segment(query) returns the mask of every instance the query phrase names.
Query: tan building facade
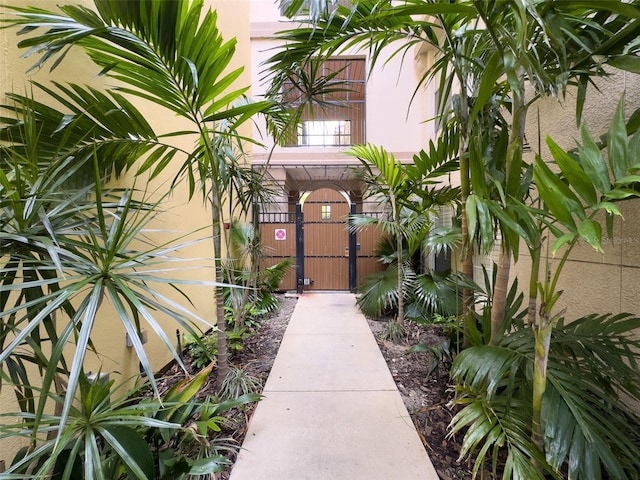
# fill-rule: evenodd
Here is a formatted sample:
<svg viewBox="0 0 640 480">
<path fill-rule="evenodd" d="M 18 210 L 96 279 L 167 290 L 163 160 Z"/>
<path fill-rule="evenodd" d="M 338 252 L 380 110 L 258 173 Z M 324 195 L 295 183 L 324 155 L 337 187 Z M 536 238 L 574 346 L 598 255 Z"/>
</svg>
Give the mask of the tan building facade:
<svg viewBox="0 0 640 480">
<path fill-rule="evenodd" d="M 640 200 L 628 200 L 618 204 L 624 218 L 615 220 L 613 236 L 609 238 L 603 225 L 603 255 L 584 243 L 577 246 L 571 254 L 560 278 L 558 289 L 563 291 L 555 312 L 566 309 L 565 318 L 569 320 L 595 313 L 616 313 L 627 312 L 640 315 Z M 626 117 L 640 107 L 640 76 L 620 71 L 613 71 L 610 76 L 597 80 L 598 89 L 589 88 L 583 118 L 595 139 L 606 133 L 610 125 L 619 100 L 624 96 Z M 538 144 L 542 145 L 542 155 L 544 159 L 551 159 L 545 144 L 547 136 L 567 150 L 574 148 L 580 139 L 580 134 L 575 122 L 575 96 L 571 91 L 566 99 L 546 98 L 537 103 L 529 112 L 526 136 L 534 151 L 538 151 Z M 530 260 L 523 246 L 520 260 L 511 271 L 512 278 L 518 277 L 521 285 L 527 285 Z M 560 252 L 555 257 L 549 252 L 547 256 L 552 275 L 557 268 Z M 548 251 L 556 240 L 551 238 Z M 538 127 L 538 111 L 540 120 Z"/>
<path fill-rule="evenodd" d="M 313 116 L 305 114 L 302 119 L 303 124 L 283 146 L 273 146 L 273 140 L 264 137 L 265 126 L 258 123 L 253 137 L 264 142 L 264 148 L 254 148 L 252 163 L 256 169 L 267 167 L 267 177 L 283 191 L 277 204 L 263 207 L 262 222 L 270 225 L 262 238 L 274 236 L 272 231 L 287 232 L 287 238 L 296 233 L 295 220 L 296 209 L 310 226 L 298 229 L 298 238 L 304 237 L 297 247 L 275 239 L 270 246 L 275 249 L 273 261 L 296 255 L 296 278 L 287 279 L 287 287 L 302 290 L 354 290 L 364 276 L 378 269 L 373 252 L 376 242 L 373 231 L 350 237 L 347 232 L 348 213 L 379 212 L 376 202 L 363 200 L 363 184 L 356 178 L 355 170 L 361 165 L 357 159 L 344 154 L 351 145 L 369 143 L 383 147 L 403 162 L 411 162 L 413 156 L 423 149 L 434 134 L 434 122 L 424 122 L 435 114 L 433 85 L 420 90 L 412 102 L 420 74 L 415 58 L 391 57 L 395 48 L 389 48 L 373 66 L 365 51 L 347 50 L 332 58 L 324 68 L 350 75 L 349 95 L 337 96 L 331 100 L 346 106 L 315 110 Z M 286 20 L 274 0 L 251 0 L 251 47 L 254 96 L 261 96 L 270 85 L 265 62 L 281 47 L 274 37 L 278 31 L 295 28 L 297 23 Z M 318 221 L 308 220 L 315 205 L 334 210 L 333 217 Z M 288 215 L 289 224 L 274 224 L 283 219 Z M 323 240 L 334 239 L 329 245 Z"/>
</svg>

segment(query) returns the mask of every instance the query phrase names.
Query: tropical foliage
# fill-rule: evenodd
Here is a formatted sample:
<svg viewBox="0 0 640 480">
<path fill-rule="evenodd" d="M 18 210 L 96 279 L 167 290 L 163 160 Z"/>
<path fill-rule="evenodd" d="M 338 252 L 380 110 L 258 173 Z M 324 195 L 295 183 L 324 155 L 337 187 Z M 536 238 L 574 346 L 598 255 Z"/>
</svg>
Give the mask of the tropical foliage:
<svg viewBox="0 0 640 480">
<path fill-rule="evenodd" d="M 99 309 L 107 302 L 113 306 L 115 314 L 132 340 L 143 371 L 153 379 L 153 369 L 139 338 L 139 333 L 144 325 L 161 338 L 169 352 L 179 358 L 172 341 L 158 319 L 158 314 L 168 315 L 179 327 L 194 333 L 207 323 L 164 294 L 158 285 L 192 283 L 186 280 L 172 279 L 165 273 L 185 269 L 184 260 L 171 256 L 171 251 L 181 246 L 177 243 L 155 246 L 146 238 L 148 223 L 158 212 L 158 205 L 136 201 L 132 190 L 103 190 L 99 176 L 91 186 L 75 190 L 63 187 L 79 165 L 68 157 L 58 160 L 41 170 L 33 162 L 6 147 L 4 160 L 13 166 L 2 171 L 2 261 L 4 265 L 2 279 L 2 352 L 0 358 L 2 379 L 13 385 L 21 408 L 34 414 L 36 422 L 45 414 L 50 393 L 67 393 L 62 406 L 61 419 L 63 424 L 72 407 L 73 395 L 82 377 L 86 355 L 95 350 L 91 338 Z M 72 339 L 78 347 L 71 357 L 65 351 L 65 347 Z M 164 265 L 165 276 L 156 274 L 160 264 Z M 65 384 L 64 391 L 55 391 L 61 381 Z M 28 365 L 37 366 L 35 372 Z"/>
<path fill-rule="evenodd" d="M 227 322 L 232 324 L 234 332 L 241 331 L 252 323 L 258 323 L 261 317 L 276 310 L 278 306 L 278 302 L 274 292 L 278 290 L 287 272 L 292 266 L 291 260 L 287 259 L 272 266 L 259 270 L 260 261 L 264 254 L 260 241 L 259 229 L 250 224 L 234 223 L 230 225 L 229 246 L 230 258 L 225 264 L 225 282 L 235 287 L 224 287 L 224 300 Z"/>
<path fill-rule="evenodd" d="M 463 273 L 472 276 L 472 253 L 491 250 L 499 237 L 500 256 L 490 288 L 483 297 L 468 289 L 464 296 L 466 344 L 481 342 L 459 356 L 453 368 L 463 408 L 452 424 L 455 431 L 466 429 L 463 455 L 475 454 L 477 474 L 490 453 L 495 467 L 503 457 L 502 478 L 541 478 L 545 475 L 573 478 L 632 478 L 640 447 L 636 440 L 620 455 L 616 440 L 602 430 L 609 417 L 615 425 L 624 417 L 634 426 L 638 419 L 619 399 L 614 382 L 596 375 L 602 397 L 592 393 L 591 379 L 580 375 L 567 379 L 557 373 L 555 362 L 571 362 L 555 355 L 554 332 L 577 336 L 577 332 L 564 326 L 564 313 L 552 311 L 560 295 L 557 289 L 559 275 L 573 246 L 580 238 L 600 252 L 603 228 L 599 222 L 605 218 L 609 226 L 619 211 L 616 201 L 637 196 L 637 137 L 629 138 L 637 129 L 635 117 L 625 126 L 624 114 L 619 108 L 609 131 L 600 145 L 583 123 L 581 130 L 581 144 L 576 152 L 566 152 L 548 139 L 551 157 L 562 173 L 547 165 L 538 151 L 534 162 L 526 162 L 524 133 L 530 107 L 541 97 L 552 95 L 564 99 L 567 91 L 576 92 L 576 120 L 580 124 L 588 89 L 596 76 L 605 76 L 615 68 L 639 72 L 640 7 L 637 1 L 600 3 L 539 1 L 534 2 L 469 0 L 459 2 L 411 0 L 396 2 L 361 0 L 347 8 L 332 1 L 290 2 L 289 14 L 309 5 L 307 25 L 284 32 L 281 37 L 287 46 L 271 57 L 274 91 L 302 65 L 363 48 L 374 63 L 398 54 L 410 59 L 416 47 L 436 52 L 436 60 L 424 70 L 415 90 L 432 81 L 437 85 L 440 124 L 459 140 L 454 156 L 460 160 Z M 610 328 L 612 341 L 596 355 L 611 356 L 611 367 L 637 361 L 631 349 L 620 362 L 620 351 L 628 347 L 627 335 L 639 326 L 636 318 L 604 315 L 577 321 L 586 337 L 598 335 L 598 328 Z M 521 247 L 527 249 L 532 261 L 524 321 L 514 319 L 520 297 L 509 283 L 511 264 L 518 260 Z M 576 371 L 585 373 L 600 368 L 586 348 L 573 345 L 568 353 Z M 552 250 L 564 255 L 554 272 L 544 262 L 546 237 L 558 238 Z M 556 428 L 560 417 L 547 417 L 555 407 L 571 414 L 561 428 Z M 616 378 L 630 378 L 627 369 L 615 369 Z M 526 344 L 530 355 L 526 360 L 521 346 Z M 590 340 L 575 337 L 577 343 Z M 607 157 L 599 151 L 606 146 Z"/>
<path fill-rule="evenodd" d="M 452 375 L 457 382 L 460 395 L 458 402 L 463 407 L 452 421 L 452 433 L 468 428 L 460 455 L 476 454 L 474 472 L 478 473 L 490 455 L 495 469 L 499 451 L 504 447 L 507 453 L 502 478 L 546 479 L 543 473 L 562 479 L 564 471 L 568 478 L 635 478 L 638 468 L 640 416 L 631 413 L 623 397 L 640 398 L 637 386 L 638 341 L 631 338 L 629 333 L 640 326 L 640 319 L 627 314 L 613 315 L 593 315 L 565 324 L 561 321 L 553 331 L 550 342 L 546 389 L 543 397 L 540 421 L 544 450 L 540 451 L 531 438 L 531 420 L 534 414 L 531 398 L 535 380 L 533 374 L 536 357 L 535 335 L 531 326 L 521 327 L 503 336 L 497 345 L 474 346 L 463 351 L 454 360 Z"/>
<path fill-rule="evenodd" d="M 104 155 L 122 158 L 128 168 L 144 154 L 144 161 L 136 165 L 137 173 L 149 172 L 150 178 L 158 176 L 168 164 L 175 164 L 179 173 L 174 183 L 183 179 L 188 183 L 190 199 L 198 190 L 211 210 L 212 239 L 215 262 L 215 281 L 220 285 L 223 280 L 223 250 L 224 224 L 235 210 L 247 211 L 256 197 L 255 186 L 261 185 L 250 168 L 243 165 L 243 153 L 237 128 L 253 115 L 271 108 L 266 102 L 253 102 L 245 97 L 247 87 L 232 89 L 244 68 L 229 69 L 235 48 L 235 39 L 225 41 L 219 32 L 216 12 L 204 10 L 203 2 L 178 1 L 174 2 L 154 1 L 128 2 L 95 0 L 95 11 L 82 6 L 70 5 L 60 7 L 61 13 L 49 12 L 35 8 L 10 8 L 15 15 L 3 21 L 12 26 L 21 26 L 26 37 L 17 44 L 38 57 L 33 67 L 40 67 L 50 62 L 53 69 L 62 64 L 67 50 L 75 46 L 82 48 L 104 75 L 118 81 L 119 87 L 102 92 L 88 86 L 55 84 L 51 87 L 41 87 L 68 110 L 61 115 L 49 108 L 43 113 L 63 118 L 58 129 L 63 138 L 80 139 L 80 143 L 68 143 L 64 155 L 75 155 L 76 150 L 92 148 L 100 159 Z M 149 101 L 184 120 L 186 127 L 158 135 L 127 98 L 133 97 Z M 219 332 L 218 376 L 220 383 L 226 375 L 227 361 L 223 299 L 221 290 L 214 287 L 217 304 L 216 324 Z M 188 138 L 196 147 L 191 150 L 180 149 L 172 139 L 178 136 Z M 123 113 L 124 118 L 115 118 L 114 111 Z M 81 121 L 84 127 L 80 136 L 77 129 Z M 103 136 L 98 134 L 109 127 Z"/>
<path fill-rule="evenodd" d="M 143 395 L 147 384 L 114 399 L 114 380 L 101 380 L 89 381 L 86 376 L 81 377 L 77 398 L 68 418 L 63 421 L 58 415 L 47 415 L 39 421 L 26 412 L 14 415 L 24 421 L 14 425 L 9 424 L 2 427 L 0 437 L 13 436 L 26 436 L 28 441 L 33 428 L 51 432 L 61 427 L 61 433 L 39 443 L 36 448 L 20 450 L 11 466 L 12 478 L 39 478 L 50 475 L 62 479 L 93 478 L 119 478 L 123 475 L 139 479 L 175 479 L 199 477 L 221 471 L 229 461 L 221 453 L 237 448 L 232 443 L 211 435 L 221 431 L 221 424 L 227 421 L 223 414 L 229 410 L 257 400 L 257 395 L 239 395 L 230 401 L 216 403 L 212 400 L 199 401 L 194 398 L 211 371 L 211 366 L 190 379 L 185 379 L 170 388 L 159 402 Z M 56 401 L 63 402 L 62 398 L 57 396 Z"/>
<path fill-rule="evenodd" d="M 397 274 L 398 265 L 395 246 L 383 236 L 376 252 L 381 263 L 387 265 L 384 270 L 365 276 L 358 288 L 359 295 L 357 302 L 362 312 L 369 316 L 376 318 L 387 316 L 394 316 L 397 311 L 400 291 L 402 291 L 405 318 L 415 321 L 424 321 L 438 312 L 445 315 L 456 315 L 461 309 L 459 292 L 463 283 L 459 277 L 451 275 L 449 271 L 441 272 L 431 271 L 419 272 L 419 268 L 425 268 L 419 258 L 431 249 L 424 245 L 433 246 L 431 236 L 424 236 L 428 232 L 424 228 L 421 235 L 412 236 L 409 242 L 403 242 L 404 256 L 405 260 L 402 277 L 403 289 L 398 289 Z M 438 235 L 439 245 L 444 248 L 453 248 L 459 240 L 459 231 L 446 227 L 447 235 Z M 418 247 L 418 251 L 411 251 L 412 243 L 414 248 Z M 422 237 L 418 242 L 410 242 L 414 239 Z"/>
<path fill-rule="evenodd" d="M 218 429 L 220 411 L 257 398 L 245 397 L 233 404 L 192 401 L 193 391 L 210 372 L 169 392 L 161 402 L 152 364 L 140 338 L 143 328 L 155 334 L 178 363 L 183 365 L 171 334 L 162 326 L 165 321 L 195 337 L 217 323 L 219 331 L 217 369 L 220 384 L 226 375 L 226 340 L 222 289 L 224 224 L 233 215 L 242 215 L 261 194 L 261 178 L 245 164 L 239 127 L 256 113 L 272 108 L 267 102 L 253 102 L 245 96 L 246 88 L 235 87 L 243 68 L 230 69 L 236 40 L 224 41 L 217 27 L 217 15 L 198 1 L 150 1 L 131 2 L 96 0 L 93 9 L 77 5 L 62 6 L 56 11 L 27 7 L 4 7 L 4 26 L 22 28 L 20 45 L 34 61 L 34 68 L 63 66 L 69 48 L 82 48 L 101 73 L 119 85 L 100 88 L 72 83 L 32 83 L 35 95 L 8 94 L 0 131 L 0 249 L 2 272 L 0 283 L 0 374 L 3 386 L 13 388 L 21 411 L 13 415 L 23 423 L 2 427 L 2 436 L 23 436 L 29 445 L 7 470 L 20 479 L 59 473 L 61 478 L 118 478 L 125 473 L 133 478 L 179 478 L 216 472 L 221 462 L 204 438 L 207 432 Z M 113 385 L 87 381 L 86 358 L 100 353 L 94 327 L 108 317 L 124 326 L 155 400 L 140 402 L 130 395 L 111 401 Z M 214 259 L 188 259 L 175 253 L 198 242 L 181 238 L 198 232 L 170 232 L 148 227 L 168 194 L 181 182 L 187 183 L 190 200 L 197 192 L 210 208 Z M 189 300 L 180 289 L 184 284 L 214 289 L 218 319 L 201 318 L 182 304 Z M 165 192 L 106 187 L 108 179 L 130 170 L 138 175 L 142 185 L 168 172 L 176 176 Z M 136 105 L 149 101 L 183 122 L 172 131 L 158 132 Z M 194 260 L 200 271 L 210 266 L 212 281 L 188 280 Z M 163 234 L 177 239 L 157 241 Z"/>
<path fill-rule="evenodd" d="M 363 214 L 350 216 L 350 228 L 355 231 L 375 225 L 392 241 L 395 260 L 390 268 L 395 272 L 395 280 L 389 284 L 389 269 L 378 276 L 384 283 L 372 278 L 362 286 L 364 293 L 358 302 L 370 313 L 379 315 L 384 311 L 397 310 L 396 321 L 403 327 L 405 316 L 405 297 L 411 295 L 414 304 L 423 304 L 427 309 L 436 305 L 428 285 L 430 277 L 416 277 L 416 266 L 411 262 L 419 250 L 427 244 L 427 236 L 433 224 L 432 218 L 437 214 L 436 207 L 449 204 L 457 197 L 457 189 L 439 185 L 442 176 L 456 168 L 457 162 L 447 159 L 446 155 L 429 157 L 425 152 L 415 156 L 413 165 L 405 166 L 382 147 L 368 146 L 353 146 L 349 153 L 361 161 L 362 167 L 357 173 L 365 185 L 365 197 L 372 197 L 380 204 L 385 215 L 375 216 Z M 366 308 L 367 303 L 374 309 Z"/>
</svg>

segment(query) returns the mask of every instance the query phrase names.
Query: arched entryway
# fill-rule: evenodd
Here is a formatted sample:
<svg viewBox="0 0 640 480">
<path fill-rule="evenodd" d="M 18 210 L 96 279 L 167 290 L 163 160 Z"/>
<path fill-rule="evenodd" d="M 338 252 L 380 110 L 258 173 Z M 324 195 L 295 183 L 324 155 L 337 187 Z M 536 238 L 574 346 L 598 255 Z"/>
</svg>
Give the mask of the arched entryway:
<svg viewBox="0 0 640 480">
<path fill-rule="evenodd" d="M 288 174 L 283 190 L 283 201 L 256 206 L 264 256 L 259 264 L 262 269 L 287 259 L 291 260 L 295 267 L 288 271 L 281 284 L 281 289 L 301 292 L 310 290 L 355 291 L 358 284 L 368 275 L 385 267 L 377 259 L 375 248 L 382 233 L 374 227 L 349 233 L 349 215 L 359 213 L 375 216 L 382 214 L 376 204 L 364 202 L 360 194 L 361 188 L 355 180 L 336 178 L 329 181 L 322 177 L 328 177 L 331 170 L 312 175 L 309 168 L 294 170 L 300 178 Z M 333 173 L 336 177 L 345 176 L 348 171 L 343 168 L 340 175 Z"/>
<path fill-rule="evenodd" d="M 304 290 L 350 290 L 350 238 L 348 228 L 348 218 L 351 206 L 348 197 L 343 193 L 330 188 L 322 188 L 303 194 L 300 203 L 304 217 Z"/>
</svg>

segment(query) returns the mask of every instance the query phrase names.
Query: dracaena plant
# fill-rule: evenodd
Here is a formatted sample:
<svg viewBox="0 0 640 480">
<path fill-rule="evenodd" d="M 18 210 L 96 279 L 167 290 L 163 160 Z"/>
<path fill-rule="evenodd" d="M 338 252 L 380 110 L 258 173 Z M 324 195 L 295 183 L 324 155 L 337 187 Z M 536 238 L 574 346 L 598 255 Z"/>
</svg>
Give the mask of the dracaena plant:
<svg viewBox="0 0 640 480">
<path fill-rule="evenodd" d="M 159 318 L 160 314 L 194 335 L 210 325 L 164 292 L 167 284 L 179 289 L 179 284 L 210 284 L 171 277 L 171 273 L 189 268 L 173 252 L 194 242 L 182 242 L 178 239 L 157 246 L 147 234 L 148 224 L 159 211 L 158 204 L 144 201 L 145 192 L 132 189 L 103 188 L 97 156 L 89 158 L 89 167 L 74 157 L 63 156 L 44 165 L 29 137 L 26 133 L 22 140 L 2 146 L 0 177 L 0 254 L 3 267 L 0 282 L 0 376 L 3 386 L 12 385 L 21 411 L 32 416 L 30 433 L 35 446 L 42 438 L 42 422 L 52 407 L 59 413 L 60 435 L 73 408 L 74 397 L 82 381 L 86 357 L 96 350 L 92 338 L 99 311 L 109 304 L 131 339 L 142 369 L 157 392 L 153 369 L 138 334 L 144 326 L 158 336 L 176 359 L 181 360 Z M 73 188 L 78 171 L 91 169 L 94 174 L 92 183 L 80 188 Z M 31 117 L 24 117 L 24 131 L 31 129 Z M 52 394 L 61 395 L 63 400 L 52 402 Z M 71 341 L 76 346 L 70 353 L 68 346 Z"/>
<path fill-rule="evenodd" d="M 31 413 L 6 414 L 2 416 L 22 419 L 20 424 L 7 424 L 0 427 L 0 438 L 26 436 L 29 441 L 29 431 L 38 424 L 43 431 L 54 431 L 62 427 L 61 434 L 24 448 L 17 454 L 6 473 L 11 478 L 39 478 L 50 475 L 61 480 L 83 478 L 120 478 L 124 475 L 140 480 L 196 478 L 221 472 L 229 463 L 222 453 L 238 450 L 233 443 L 221 436 L 221 424 L 227 421 L 223 414 L 227 411 L 259 400 L 259 395 L 243 395 L 221 403 L 210 398 L 198 399 L 197 395 L 211 372 L 212 365 L 190 378 L 186 378 L 176 383 L 159 400 L 147 395 L 148 384 L 144 383 L 132 391 L 122 393 L 114 387 L 114 380 L 106 380 L 99 376 L 91 382 L 85 375 L 81 376 L 74 404 L 63 426 L 59 414 L 48 414 L 38 421 Z M 61 403 L 65 400 L 59 395 L 51 394 L 52 401 Z"/>
</svg>

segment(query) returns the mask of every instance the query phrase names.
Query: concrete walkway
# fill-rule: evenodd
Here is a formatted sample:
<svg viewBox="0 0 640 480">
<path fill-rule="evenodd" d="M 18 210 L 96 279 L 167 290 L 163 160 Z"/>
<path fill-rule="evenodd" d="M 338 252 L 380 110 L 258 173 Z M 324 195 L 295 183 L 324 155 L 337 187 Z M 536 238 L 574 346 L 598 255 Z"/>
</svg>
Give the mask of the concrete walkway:
<svg viewBox="0 0 640 480">
<path fill-rule="evenodd" d="M 365 318 L 356 307 L 354 294 L 345 293 L 304 293 L 297 303 L 264 390 L 264 398 L 257 406 L 241 451 L 231 474 L 230 480 L 438 480 L 437 475 L 421 442 Z"/>
</svg>

